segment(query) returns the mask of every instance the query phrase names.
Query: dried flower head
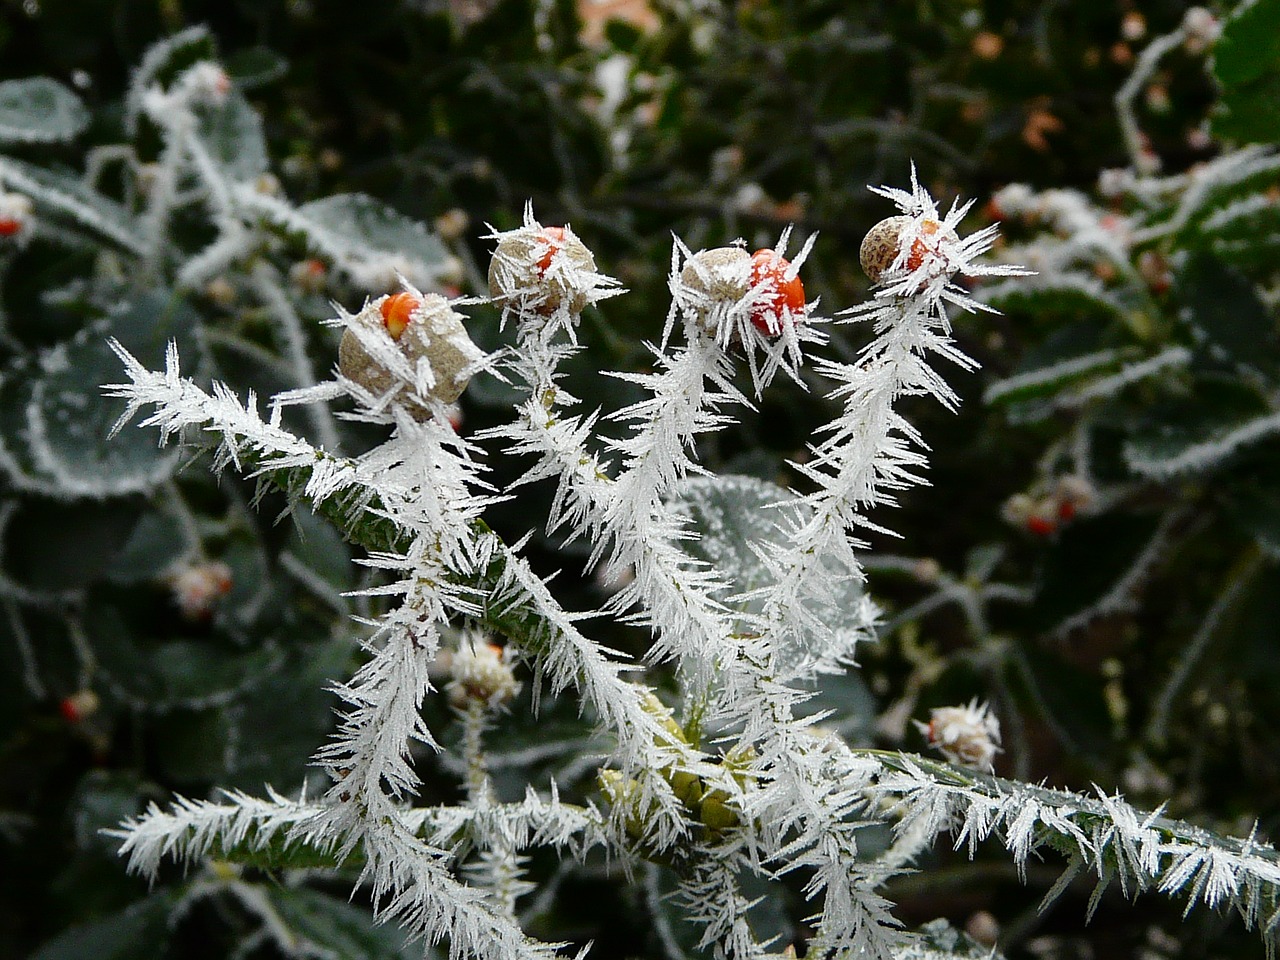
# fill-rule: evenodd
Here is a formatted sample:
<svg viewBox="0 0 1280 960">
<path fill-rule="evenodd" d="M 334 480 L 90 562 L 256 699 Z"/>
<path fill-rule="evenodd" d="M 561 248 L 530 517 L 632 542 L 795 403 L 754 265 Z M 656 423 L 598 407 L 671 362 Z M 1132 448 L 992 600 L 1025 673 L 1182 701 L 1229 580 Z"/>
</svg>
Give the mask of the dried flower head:
<svg viewBox="0 0 1280 960">
<path fill-rule="evenodd" d="M 230 592 L 233 585 L 231 570 L 227 564 L 219 561 L 202 561 L 179 565 L 165 577 L 172 590 L 174 599 L 185 619 L 198 623 L 209 619 L 218 600 Z"/>
<path fill-rule="evenodd" d="M 981 704 L 975 699 L 965 706 L 936 708 L 931 711 L 930 721 L 926 724 L 917 721 L 916 726 L 927 739 L 931 746 L 941 751 L 950 762 L 963 766 L 990 771 L 993 767 L 994 756 L 1000 751 L 1001 737 L 999 723 L 987 704 Z"/>
<path fill-rule="evenodd" d="M 468 633 L 447 659 L 447 667 L 450 678 L 444 687 L 451 705 L 460 710 L 472 705 L 480 705 L 488 709 L 499 709 L 510 703 L 520 689 L 520 683 L 515 679 L 506 648 L 487 642 L 481 637 Z"/>
</svg>

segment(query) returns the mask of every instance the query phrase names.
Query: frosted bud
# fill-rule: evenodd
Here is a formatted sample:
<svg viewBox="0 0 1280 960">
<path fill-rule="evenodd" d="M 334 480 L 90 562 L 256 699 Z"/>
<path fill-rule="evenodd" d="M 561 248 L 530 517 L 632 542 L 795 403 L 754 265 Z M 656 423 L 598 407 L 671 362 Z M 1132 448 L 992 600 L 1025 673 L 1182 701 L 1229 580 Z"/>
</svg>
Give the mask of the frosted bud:
<svg viewBox="0 0 1280 960">
<path fill-rule="evenodd" d="M 1098 191 L 1105 199 L 1117 199 L 1123 196 L 1133 186 L 1133 176 L 1129 170 L 1121 168 L 1111 168 L 1101 171 L 1098 180 Z"/>
<path fill-rule="evenodd" d="M 1012 217 L 1022 216 L 1030 210 L 1035 199 L 1035 195 L 1028 185 L 1020 183 L 1013 183 L 1007 185 L 995 193 L 992 199 L 994 203 L 1005 216 Z"/>
<path fill-rule="evenodd" d="M 232 81 L 224 69 L 217 63 L 210 61 L 200 61 L 184 72 L 178 82 L 178 88 L 194 102 L 215 106 L 223 105 L 232 90 Z"/>
<path fill-rule="evenodd" d="M 229 593 L 233 584 L 230 566 L 220 561 L 203 561 L 179 565 L 167 575 L 166 579 L 170 586 L 174 600 L 185 619 L 195 622 L 207 620 L 212 616 L 214 607 L 219 599 Z"/>
<path fill-rule="evenodd" d="M 459 208 L 452 208 L 436 218 L 434 225 L 436 231 L 442 239 L 449 241 L 457 240 L 461 238 L 470 225 L 470 219 L 466 212 Z"/>
<path fill-rule="evenodd" d="M 916 726 L 927 739 L 931 746 L 941 751 L 948 761 L 963 766 L 988 771 L 992 769 L 995 754 L 1000 751 L 1000 730 L 997 718 L 991 714 L 987 704 L 981 704 L 975 699 L 965 706 L 936 708 L 931 711 L 931 720 L 926 724 L 916 721 Z"/>
<path fill-rule="evenodd" d="M 899 268 L 906 274 L 912 274 L 923 267 L 927 267 L 928 278 L 951 272 L 951 266 L 942 254 L 946 243 L 959 241 L 954 231 L 937 220 L 929 218 L 921 219 L 905 216 L 885 218 L 870 229 L 860 246 L 859 257 L 862 268 L 872 283 L 879 282 L 898 259 L 910 237 L 910 247 Z"/>
<path fill-rule="evenodd" d="M 1221 34 L 1221 22 L 1209 11 L 1205 7 L 1196 6 L 1188 9 L 1184 15 L 1182 26 L 1185 36 L 1185 46 L 1190 53 L 1200 53 L 1215 42 Z"/>
<path fill-rule="evenodd" d="M 597 298 L 595 294 L 601 282 L 592 253 L 568 227 L 544 227 L 534 222 L 521 228 L 498 235 L 499 242 L 491 260 L 488 275 L 489 290 L 494 301 L 503 306 L 522 307 L 544 314 L 552 314 L 563 307 L 573 314 L 578 314 Z"/>
<path fill-rule="evenodd" d="M 718 306 L 721 312 L 731 308 L 745 297 L 751 287 L 751 256 L 743 247 L 729 246 L 700 251 L 688 259 L 680 274 L 680 302 L 705 330 L 715 326 L 712 317 Z"/>
<path fill-rule="evenodd" d="M 475 637 L 466 637 L 449 660 L 450 679 L 444 687 L 451 704 L 459 710 L 477 704 L 493 710 L 508 705 L 519 691 L 520 685 L 514 677 L 505 648 L 485 642 Z"/>
<path fill-rule="evenodd" d="M 444 297 L 437 294 L 398 293 L 372 302 L 352 320 L 339 345 L 339 370 L 342 375 L 377 397 L 394 390 L 408 388 L 411 384 L 395 373 L 371 351 L 369 344 L 385 337 L 408 360 L 410 369 L 416 372 L 422 360 L 429 365 L 431 383 L 423 396 L 447 405 L 456 401 L 469 381 L 468 368 L 483 356 L 470 339 L 462 323 L 463 317 L 454 311 Z M 431 412 L 419 406 L 409 405 L 410 413 L 420 419 L 427 419 Z"/>
<path fill-rule="evenodd" d="M 313 294 L 322 292 L 326 285 L 328 272 L 324 262 L 316 258 L 311 258 L 294 263 L 289 270 L 289 277 L 291 282 L 300 292 Z"/>
<path fill-rule="evenodd" d="M 25 195 L 18 193 L 8 193 L 0 192 L 0 244 L 11 242 L 20 245 L 24 245 L 34 230 L 35 221 L 32 201 Z"/>
<path fill-rule="evenodd" d="M 1065 521 L 1073 519 L 1077 513 L 1090 507 L 1096 498 L 1096 492 L 1094 486 L 1087 478 L 1076 475 L 1065 475 L 1058 478 L 1055 485 L 1054 496 L 1058 506 L 1058 518 Z"/>
</svg>

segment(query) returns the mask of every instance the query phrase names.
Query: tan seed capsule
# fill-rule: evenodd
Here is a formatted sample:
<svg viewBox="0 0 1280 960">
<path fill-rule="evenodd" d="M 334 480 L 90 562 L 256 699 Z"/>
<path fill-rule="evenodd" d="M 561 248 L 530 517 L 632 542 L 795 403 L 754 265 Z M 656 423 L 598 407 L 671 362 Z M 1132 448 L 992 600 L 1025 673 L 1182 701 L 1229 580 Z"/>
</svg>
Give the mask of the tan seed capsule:
<svg viewBox="0 0 1280 960">
<path fill-rule="evenodd" d="M 591 287 L 580 287 L 574 283 L 574 273 L 592 273 L 597 269 L 591 252 L 569 229 L 553 226 L 516 231 L 506 235 L 500 240 L 491 260 L 488 275 L 490 294 L 500 305 L 535 302 L 538 313 L 551 314 L 566 304 L 571 313 L 580 313 L 591 301 Z M 557 260 L 568 269 L 551 270 Z"/>
<path fill-rule="evenodd" d="M 385 329 L 412 365 L 425 356 L 437 381 L 427 397 L 446 404 L 455 402 L 466 387 L 469 378 L 463 375 L 464 369 L 480 358 L 481 352 L 468 337 L 460 315 L 453 311 L 446 299 L 438 294 L 425 294 L 420 301 L 408 294 L 397 294 L 377 306 L 371 305 L 356 318 L 355 323 L 371 331 Z M 348 328 L 339 344 L 339 369 L 342 374 L 375 395 L 383 395 L 397 385 L 398 379 L 370 354 L 354 331 Z M 428 419 L 431 412 L 421 406 L 409 405 L 410 412 L 418 419 Z"/>
<path fill-rule="evenodd" d="M 873 282 L 878 282 L 895 261 L 902 247 L 902 234 L 913 218 L 905 216 L 897 216 L 880 221 L 868 232 L 860 248 L 860 261 L 864 271 Z M 925 262 L 926 256 L 937 251 L 941 241 L 957 242 L 958 238 L 954 231 L 935 219 L 925 219 L 920 223 L 919 232 L 903 265 L 903 269 L 908 273 L 915 271 Z"/>
<path fill-rule="evenodd" d="M 910 222 L 910 218 L 905 216 L 896 216 L 882 220 L 873 226 L 863 239 L 859 253 L 860 263 L 864 272 L 873 283 L 877 282 L 898 256 L 902 231 Z"/>
</svg>

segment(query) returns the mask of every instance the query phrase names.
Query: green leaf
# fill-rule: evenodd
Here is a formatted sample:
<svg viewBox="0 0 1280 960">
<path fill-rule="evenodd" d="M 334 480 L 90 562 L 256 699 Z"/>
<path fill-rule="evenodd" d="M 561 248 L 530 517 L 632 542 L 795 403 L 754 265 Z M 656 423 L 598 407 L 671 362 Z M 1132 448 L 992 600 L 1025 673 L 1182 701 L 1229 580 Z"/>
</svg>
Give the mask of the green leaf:
<svg viewBox="0 0 1280 960">
<path fill-rule="evenodd" d="M 1280 0 L 1257 0 L 1251 3 L 1241 3 L 1227 21 L 1214 47 L 1214 72 L 1224 92 L 1212 119 L 1214 133 L 1220 137 L 1246 142 L 1269 143 L 1276 139 L 1276 105 L 1280 92 Z"/>
<path fill-rule="evenodd" d="M 1214 46 L 1213 73 L 1226 90 L 1251 82 L 1280 67 L 1280 0 L 1256 0 L 1238 4 L 1223 25 L 1221 34 Z"/>
<path fill-rule="evenodd" d="M 1252 283 L 1241 274 L 1213 256 L 1201 253 L 1193 256 L 1179 275 L 1178 291 L 1187 308 L 1179 313 L 1200 349 L 1212 359 L 1230 364 L 1235 369 L 1273 373 L 1280 368 L 1280 344 L 1271 312 L 1259 297 Z"/>
<path fill-rule="evenodd" d="M 225 177 L 233 181 L 252 180 L 268 171 L 268 162 L 262 119 L 239 91 L 232 89 L 221 105 L 203 105 L 196 110 L 199 121 L 198 137 Z"/>
<path fill-rule="evenodd" d="M 158 579 L 189 552 L 190 548 L 179 525 L 172 517 L 152 508 L 144 513 L 121 548 L 107 573 L 107 579 L 119 584 L 132 584 Z"/>
<path fill-rule="evenodd" d="M 227 783 L 227 771 L 233 764 L 240 734 L 224 706 L 195 710 L 180 709 L 169 712 L 161 723 L 155 725 L 152 747 L 157 762 L 167 777 L 179 783 L 214 783 L 224 787 Z M 126 818 L 119 817 L 113 827 Z"/>
<path fill-rule="evenodd" d="M 174 639 L 159 643 L 136 638 L 112 607 L 100 605 L 91 616 L 90 638 L 111 691 L 130 704 L 163 711 L 179 707 L 201 708 L 223 704 L 250 690 L 279 667 L 281 656 L 272 644 L 246 652 L 240 652 L 213 638 L 204 640 Z"/>
<path fill-rule="evenodd" d="M 1206 473 L 1217 469 L 1239 450 L 1266 439 L 1280 431 L 1280 415 L 1270 410 L 1265 401 L 1243 382 L 1202 376 L 1196 383 L 1195 395 L 1154 406 L 1123 446 L 1123 455 L 1130 470 L 1142 476 L 1166 478 L 1185 473 Z"/>
<path fill-rule="evenodd" d="M 72 927 L 36 951 L 29 960 L 136 960 L 141 956 L 158 957 L 163 955 L 170 934 L 169 917 L 176 904 L 176 894 L 163 890 L 135 903 L 123 911 L 92 923 Z"/>
<path fill-rule="evenodd" d="M 119 840 L 103 836 L 102 830 L 118 828 L 120 823 L 139 814 L 144 803 L 140 797 L 142 785 L 135 773 L 122 771 L 90 770 L 78 784 L 71 806 L 76 845 L 82 850 L 114 854 L 119 845 Z"/>
<path fill-rule="evenodd" d="M 240 89 L 249 89 L 269 83 L 284 76 L 288 71 L 288 61 L 281 55 L 266 47 L 254 47 L 240 50 L 225 59 L 223 65 L 229 75 Z"/>
<path fill-rule="evenodd" d="M 340 637 L 288 653 L 280 668 L 262 679 L 250 695 L 227 710 L 237 732 L 237 744 L 224 777 L 218 781 L 220 786 L 259 792 L 265 782 L 288 794 L 300 788 L 308 773 L 308 761 L 333 729 L 336 700 L 328 685 L 350 675 L 357 646 L 353 638 Z"/>
<path fill-rule="evenodd" d="M 261 888 L 268 892 L 279 918 L 299 944 L 306 943 L 322 949 L 326 955 L 343 960 L 398 960 L 409 955 L 403 935 L 394 924 L 376 924 L 371 911 L 357 907 L 348 902 L 308 888 L 275 886 Z M 412 955 L 422 956 L 422 948 L 416 948 Z"/>
<path fill-rule="evenodd" d="M 89 122 L 89 113 L 77 96 L 57 81 L 44 77 L 0 82 L 0 141 L 35 143 L 66 142 L 81 133 Z"/>
<path fill-rule="evenodd" d="M 28 412 L 37 380 L 28 364 L 16 363 L 0 376 L 0 467 L 14 486 L 21 490 L 32 491 L 51 490 L 57 487 L 54 478 L 44 471 L 31 451 Z"/>
<path fill-rule="evenodd" d="M 139 514 L 140 505 L 137 501 L 79 502 L 69 503 L 42 497 L 23 498 L 8 516 L 4 529 L 4 568 L 13 579 L 32 589 L 56 591 L 84 587 L 100 577 L 113 562 L 123 542 L 127 539 Z"/>
</svg>

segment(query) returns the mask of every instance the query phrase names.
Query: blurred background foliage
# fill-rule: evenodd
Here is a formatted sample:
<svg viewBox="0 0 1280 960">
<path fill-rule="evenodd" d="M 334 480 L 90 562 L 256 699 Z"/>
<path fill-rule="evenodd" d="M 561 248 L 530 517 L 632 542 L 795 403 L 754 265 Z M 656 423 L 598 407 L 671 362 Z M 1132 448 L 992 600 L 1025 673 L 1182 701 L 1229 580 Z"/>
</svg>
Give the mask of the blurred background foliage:
<svg viewBox="0 0 1280 960">
<path fill-rule="evenodd" d="M 817 701 L 854 743 L 924 749 L 908 720 L 974 696 L 992 700 L 1007 735 L 997 772 L 1084 790 L 1092 783 L 1225 832 L 1274 836 L 1280 823 L 1280 485 L 1277 248 L 1280 168 L 1260 153 L 1245 172 L 1195 192 L 1194 172 L 1244 144 L 1275 139 L 1277 3 L 1260 0 L 1212 74 L 1203 51 L 1173 49 L 1134 98 L 1147 145 L 1173 179 L 1154 191 L 1095 190 L 1101 172 L 1131 164 L 1113 101 L 1151 39 L 1179 28 L 1186 3 L 1000 0 L 593 3 L 589 0 L 0 1 L 0 79 L 53 76 L 88 106 L 85 129 L 68 142 L 3 144 L 17 162 L 79 174 L 88 148 L 124 141 L 129 75 L 155 41 L 197 23 L 256 113 L 276 183 L 295 202 L 364 192 L 426 227 L 461 267 L 460 291 L 482 293 L 487 230 L 515 226 L 527 198 L 544 224 L 568 222 L 631 292 L 586 319 L 586 351 L 569 386 L 590 408 L 623 406 L 629 386 L 589 373 L 643 367 L 666 314 L 671 232 L 696 249 L 736 239 L 770 246 L 785 226 L 821 234 L 802 278 L 825 316 L 866 297 L 856 246 L 887 209 L 866 184 L 905 184 L 912 160 L 937 197 L 977 198 L 971 228 L 1002 218 L 1015 253 L 1042 269 L 1042 282 L 990 294 L 1005 314 L 956 317 L 956 337 L 984 370 L 951 378 L 964 400 L 959 416 L 905 402 L 932 449 L 931 488 L 912 491 L 884 522 L 904 539 L 873 538 L 869 589 L 886 611 L 883 638 Z M 302 510 L 276 524 L 284 501 L 228 474 L 216 478 L 138 432 L 104 444 L 116 412 L 95 390 L 118 371 L 100 344 L 111 333 L 154 366 L 166 338 L 178 338 L 188 367 L 265 395 L 293 385 L 249 264 L 198 286 L 134 274 L 95 232 L 73 225 L 0 252 L 3 340 L 0 625 L 0 955 L 41 957 L 398 956 L 395 931 L 373 926 L 343 880 L 242 875 L 222 865 L 149 891 L 125 874 L 100 830 L 177 791 L 204 796 L 216 787 L 297 791 L 332 719 L 325 683 L 352 670 L 358 601 L 340 595 L 367 580 L 336 533 Z M 1086 883 L 1043 916 L 1034 907 L 1057 872 L 1030 870 L 1026 888 L 998 854 L 975 863 L 941 848 L 888 891 L 909 926 L 942 916 L 985 935 L 994 916 L 1009 957 L 1201 957 L 1261 955 L 1255 939 L 1212 914 L 1182 922 L 1172 906 L 1109 895 L 1085 929 Z M 593 956 L 661 956 L 694 943 L 671 919 L 660 870 L 639 885 L 601 884 L 606 865 L 533 862 L 546 891 L 524 918 L 537 936 L 597 942 Z M 831 415 L 816 377 L 808 391 L 777 385 L 745 422 L 707 440 L 701 453 L 713 469 L 787 480 L 811 429 Z M 570 794 L 593 795 L 586 717 L 553 700 L 536 728 L 527 724 L 527 693 L 492 737 L 500 793 L 556 775 Z M 352 309 L 380 289 L 319 268 L 314 284 L 292 267 L 308 263 L 306 245 L 284 233 L 263 250 L 307 329 L 304 349 L 321 377 L 333 363 L 328 297 Z M 1043 207 L 985 203 L 1008 183 L 1083 191 L 1084 219 L 1125 236 L 1110 252 L 1091 249 Z M 464 432 L 500 421 L 510 397 L 492 380 L 463 397 Z M 803 940 L 804 905 L 796 890 L 761 907 L 761 928 Z M 457 773 L 446 757 L 422 757 L 428 800 L 457 797 Z M 180 575 L 196 567 L 215 578 L 202 609 L 182 608 Z M 494 509 L 494 524 L 514 539 L 538 512 L 524 499 Z M 565 575 L 557 588 L 571 610 L 599 604 L 601 586 Z M 473 307 L 476 340 L 491 350 L 503 342 L 493 310 Z M 596 622 L 594 635 L 638 654 L 644 635 Z M 566 563 L 555 543 L 536 539 L 532 551 L 546 573 Z M 866 332 L 842 327 L 827 350 L 853 357 Z M 161 141 L 144 127 L 132 141 L 138 162 L 155 160 Z M 174 235 L 198 250 L 202 224 L 178 220 Z M 343 446 L 358 452 L 376 438 L 343 424 Z M 104 176 L 101 195 L 127 205 L 126 183 Z M 265 903 L 287 937 L 264 936 Z M 435 730 L 451 730 L 445 708 L 429 705 Z M 376 230 L 405 227 L 379 212 Z M 1130 371 L 1157 357 L 1154 376 Z"/>
</svg>

